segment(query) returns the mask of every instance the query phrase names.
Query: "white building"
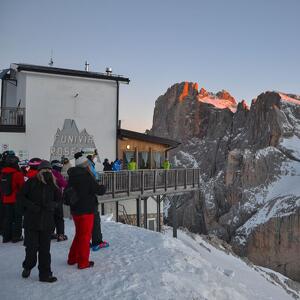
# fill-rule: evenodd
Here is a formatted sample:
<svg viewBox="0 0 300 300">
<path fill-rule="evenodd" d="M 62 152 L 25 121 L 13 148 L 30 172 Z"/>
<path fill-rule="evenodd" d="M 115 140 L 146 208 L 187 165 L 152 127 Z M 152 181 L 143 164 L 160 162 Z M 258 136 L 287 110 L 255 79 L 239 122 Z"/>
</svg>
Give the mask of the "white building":
<svg viewBox="0 0 300 300">
<path fill-rule="evenodd" d="M 99 154 L 98 159 L 102 161 L 106 158 L 113 160 L 117 157 L 126 158 L 126 153 L 135 156 L 140 168 L 157 168 L 154 157 L 164 157 L 168 151 L 180 143 L 169 140 L 129 131 L 118 129 L 119 119 L 119 88 L 121 83 L 129 84 L 129 79 L 109 72 L 105 74 L 93 72 L 41 66 L 25 64 L 11 64 L 10 68 L 0 72 L 1 86 L 0 131 L 0 153 L 6 150 L 14 150 L 21 160 L 37 157 L 48 160 L 66 158 L 73 159 L 75 153 L 85 148 L 97 149 Z M 105 208 L 105 212 L 112 212 L 116 217 L 116 211 L 119 211 L 118 215 L 122 221 L 136 223 L 137 218 L 136 199 L 121 201 L 118 205 L 108 203 Z M 162 203 L 159 202 L 160 212 L 157 214 L 157 204 L 154 198 L 149 197 L 147 215 L 148 216 L 147 227 L 153 230 L 157 228 L 156 216 L 158 215 L 162 218 Z M 143 158 L 145 167 L 141 162 Z M 102 168 L 103 164 L 97 164 Z M 105 207 L 103 203 L 101 210 Z"/>
<path fill-rule="evenodd" d="M 0 151 L 9 150 L 14 150 L 21 159 L 28 159 L 34 157 L 40 157 L 46 159 L 61 159 L 61 157 L 73 158 L 74 153 L 84 148 L 97 148 L 101 160 L 106 157 L 113 159 L 117 156 L 118 143 L 117 134 L 119 102 L 119 83 L 129 83 L 129 79 L 121 76 L 92 72 L 41 66 L 22 64 L 11 64 L 10 68 L 2 71 L 0 77 L 2 81 L 1 98 L 0 131 Z"/>
</svg>

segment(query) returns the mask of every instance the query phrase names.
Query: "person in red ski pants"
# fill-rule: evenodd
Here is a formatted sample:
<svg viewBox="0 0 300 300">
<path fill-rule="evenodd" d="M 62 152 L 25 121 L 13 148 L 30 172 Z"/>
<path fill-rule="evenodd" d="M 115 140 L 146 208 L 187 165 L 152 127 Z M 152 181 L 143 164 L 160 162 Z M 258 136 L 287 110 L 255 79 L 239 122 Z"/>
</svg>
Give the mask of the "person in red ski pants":
<svg viewBox="0 0 300 300">
<path fill-rule="evenodd" d="M 70 249 L 68 257 L 68 264 L 71 265 L 77 264 L 79 269 L 83 269 L 93 267 L 94 263 L 93 261 L 89 261 L 90 247 L 90 242 L 92 234 L 94 219 L 94 214 L 98 206 L 98 203 L 96 195 L 103 195 L 106 189 L 104 185 L 99 185 L 94 178 L 89 168 L 88 159 L 82 156 L 75 159 L 75 164 L 76 166 L 68 170 L 69 180 L 68 185 L 64 191 L 64 202 L 69 203 L 75 226 L 75 236 Z"/>
</svg>

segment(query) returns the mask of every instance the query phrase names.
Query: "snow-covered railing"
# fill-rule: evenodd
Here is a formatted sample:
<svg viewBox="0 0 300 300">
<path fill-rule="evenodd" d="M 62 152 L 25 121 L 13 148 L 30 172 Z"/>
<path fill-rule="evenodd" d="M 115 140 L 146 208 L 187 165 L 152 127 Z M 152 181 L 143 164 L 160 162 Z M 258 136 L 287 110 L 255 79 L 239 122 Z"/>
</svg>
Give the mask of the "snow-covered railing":
<svg viewBox="0 0 300 300">
<path fill-rule="evenodd" d="M 104 184 L 107 188 L 106 195 L 111 194 L 113 199 L 118 194 L 125 193 L 129 196 L 132 192 L 138 192 L 142 195 L 145 193 L 156 193 L 158 190 L 163 191 L 173 191 L 194 188 L 198 187 L 200 184 L 200 173 L 199 169 L 176 169 L 164 170 L 160 169 L 148 170 L 124 171 L 114 172 L 105 172 L 100 174 L 100 184 Z"/>
</svg>

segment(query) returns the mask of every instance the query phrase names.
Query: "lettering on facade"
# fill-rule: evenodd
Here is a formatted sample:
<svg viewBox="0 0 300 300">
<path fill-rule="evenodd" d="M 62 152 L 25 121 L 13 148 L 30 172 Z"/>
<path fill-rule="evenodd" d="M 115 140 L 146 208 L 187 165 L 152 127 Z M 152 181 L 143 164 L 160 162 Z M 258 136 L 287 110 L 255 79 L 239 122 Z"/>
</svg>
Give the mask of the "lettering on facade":
<svg viewBox="0 0 300 300">
<path fill-rule="evenodd" d="M 62 157 L 65 157 L 69 159 L 73 159 L 75 153 L 80 151 L 86 148 L 91 148 L 96 149 L 93 136 L 88 134 L 85 128 L 80 133 L 74 120 L 70 119 L 66 119 L 62 129 L 57 129 L 57 133 L 55 134 L 54 143 L 50 150 L 50 154 L 51 160 L 58 159 L 56 160 L 61 160 Z"/>
</svg>

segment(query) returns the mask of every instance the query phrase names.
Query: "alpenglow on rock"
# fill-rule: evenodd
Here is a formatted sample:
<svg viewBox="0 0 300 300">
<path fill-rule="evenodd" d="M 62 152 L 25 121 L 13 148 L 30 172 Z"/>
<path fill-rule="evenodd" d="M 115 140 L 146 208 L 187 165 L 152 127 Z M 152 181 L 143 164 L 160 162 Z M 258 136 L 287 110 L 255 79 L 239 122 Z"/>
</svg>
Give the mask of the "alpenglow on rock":
<svg viewBox="0 0 300 300">
<path fill-rule="evenodd" d="M 250 109 L 244 101 L 238 103 L 226 90 L 213 94 L 201 88 L 199 92 L 197 83 L 184 82 L 173 86 L 156 100 L 151 133 L 163 137 L 170 137 L 183 143 L 169 154 L 174 167 L 199 167 L 201 171 L 201 188 L 199 193 L 183 197 L 179 212 L 180 224 L 195 232 L 214 234 L 230 243 L 236 253 L 249 258 L 255 263 L 272 268 L 300 282 L 300 96 L 275 92 L 265 92 L 252 101 Z"/>
</svg>

